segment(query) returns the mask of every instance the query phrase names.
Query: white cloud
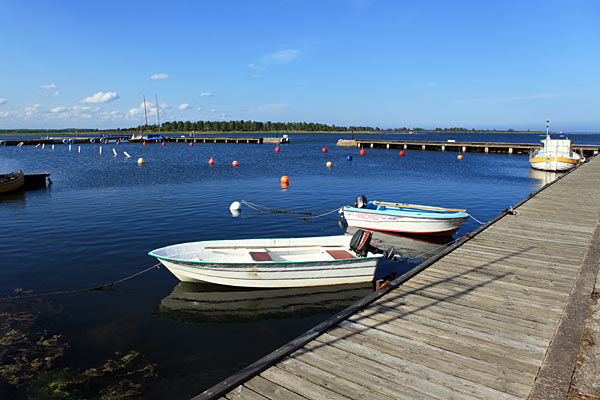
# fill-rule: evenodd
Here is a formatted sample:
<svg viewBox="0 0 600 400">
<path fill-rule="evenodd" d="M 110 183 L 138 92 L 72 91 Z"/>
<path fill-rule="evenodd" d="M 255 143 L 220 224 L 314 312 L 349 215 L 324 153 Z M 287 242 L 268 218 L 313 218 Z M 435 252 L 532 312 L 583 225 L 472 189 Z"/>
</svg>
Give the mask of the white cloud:
<svg viewBox="0 0 600 400">
<path fill-rule="evenodd" d="M 138 116 L 139 115 L 144 115 L 145 110 L 144 107 L 144 102 L 142 102 L 138 107 L 130 109 L 126 114 L 127 119 L 128 118 L 133 118 Z M 147 115 L 156 115 L 156 106 L 151 102 L 146 102 L 146 111 Z M 161 105 L 162 108 L 166 105 Z"/>
<path fill-rule="evenodd" d="M 202 110 L 202 106 L 201 108 L 200 106 L 196 108 L 197 111 L 201 111 Z"/>
<path fill-rule="evenodd" d="M 100 91 L 91 96 L 88 97 L 80 101 L 80 103 L 105 103 L 118 99 L 119 97 L 116 92 L 104 92 Z"/>
<path fill-rule="evenodd" d="M 57 86 L 54 84 L 43 84 L 45 85 L 41 85 L 40 88 L 45 89 L 57 89 Z"/>
<path fill-rule="evenodd" d="M 152 80 L 165 80 L 170 78 L 169 74 L 161 73 L 159 74 L 154 74 L 149 78 Z"/>
<path fill-rule="evenodd" d="M 209 110 L 211 111 L 209 112 L 213 112 L 213 114 L 216 110 L 213 108 Z"/>
<path fill-rule="evenodd" d="M 6 104 L 7 102 L 8 101 L 4 98 L 0 98 L 0 105 Z"/>
<path fill-rule="evenodd" d="M 209 92 L 201 92 L 199 95 L 202 97 L 208 97 L 213 96 L 213 94 Z"/>
<path fill-rule="evenodd" d="M 282 50 L 265 55 L 261 60 L 263 65 L 281 64 L 285 64 L 291 62 L 298 58 L 300 54 L 300 50 L 289 49 L 285 49 L 287 50 Z"/>
<path fill-rule="evenodd" d="M 32 104 L 34 105 L 26 106 L 24 110 L 25 114 L 25 117 L 28 117 L 32 115 L 37 112 L 40 106 L 40 104 Z"/>
<path fill-rule="evenodd" d="M 183 103 L 185 104 L 180 104 L 177 108 L 180 110 L 184 110 L 188 108 L 189 106 L 189 104 Z"/>
<path fill-rule="evenodd" d="M 61 106 L 57 107 L 55 107 L 50 110 L 51 113 L 62 113 L 67 111 L 67 107 Z"/>
</svg>

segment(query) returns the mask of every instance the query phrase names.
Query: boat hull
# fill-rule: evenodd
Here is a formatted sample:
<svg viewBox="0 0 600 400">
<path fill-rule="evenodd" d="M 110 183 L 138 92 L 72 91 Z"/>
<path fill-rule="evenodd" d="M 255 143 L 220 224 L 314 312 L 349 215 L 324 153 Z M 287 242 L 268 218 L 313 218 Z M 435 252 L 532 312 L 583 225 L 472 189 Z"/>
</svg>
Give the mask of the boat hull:
<svg viewBox="0 0 600 400">
<path fill-rule="evenodd" d="M 348 225 L 352 227 L 383 232 L 389 232 L 415 234 L 443 236 L 451 235 L 457 231 L 464 222 L 468 219 L 469 215 L 462 210 L 445 209 L 437 207 L 422 206 L 407 204 L 397 204 L 397 207 L 386 207 L 385 204 L 394 204 L 371 201 L 365 208 L 349 207 L 342 207 L 342 214 Z"/>
<path fill-rule="evenodd" d="M 365 257 L 356 257 L 349 248 L 350 236 L 339 236 L 304 238 L 231 240 L 184 243 L 151 251 L 148 254 L 157 258 L 179 280 L 186 282 L 205 282 L 238 287 L 269 288 L 305 287 L 371 282 L 381 255 L 369 254 Z"/>
<path fill-rule="evenodd" d="M 256 263 L 240 265 L 236 264 L 202 264 L 183 262 L 177 262 L 161 259 L 160 262 L 175 276 L 181 281 L 188 282 L 205 282 L 228 286 L 262 288 L 276 288 L 320 286 L 372 282 L 378 259 L 359 259 L 343 262 L 339 261 L 306 263 Z"/>
<path fill-rule="evenodd" d="M 563 157 L 537 157 L 529 159 L 532 168 L 540 170 L 556 172 L 566 171 L 571 169 L 580 164 L 580 159 L 571 158 Z"/>
<path fill-rule="evenodd" d="M 0 193 L 7 193 L 15 191 L 19 189 L 24 185 L 25 181 L 25 175 L 21 172 L 10 174 L 2 176 L 5 177 L 0 184 Z"/>
</svg>

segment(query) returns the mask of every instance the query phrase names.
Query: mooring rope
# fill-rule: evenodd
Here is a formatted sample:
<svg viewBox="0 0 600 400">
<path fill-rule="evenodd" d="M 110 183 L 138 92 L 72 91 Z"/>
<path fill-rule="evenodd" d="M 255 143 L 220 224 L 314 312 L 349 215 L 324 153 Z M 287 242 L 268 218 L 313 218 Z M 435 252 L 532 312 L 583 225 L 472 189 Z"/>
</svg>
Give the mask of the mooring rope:
<svg viewBox="0 0 600 400">
<path fill-rule="evenodd" d="M 468 214 L 470 218 L 474 219 L 477 223 L 482 224 L 484 224 L 484 222 L 482 222 L 477 219 L 470 214 Z"/>
<path fill-rule="evenodd" d="M 243 204 L 256 211 L 265 214 L 274 214 L 278 213 L 297 214 L 311 216 L 307 218 L 315 218 L 324 216 L 330 214 L 339 210 L 339 207 L 333 210 L 312 212 L 280 210 L 264 206 L 249 202 L 245 200 L 241 200 L 240 203 Z M 313 215 L 318 214 L 319 215 Z"/>
<path fill-rule="evenodd" d="M 115 285 L 123 282 L 156 268 L 160 268 L 160 263 L 157 264 L 131 275 L 116 281 L 96 286 L 85 288 L 51 292 L 25 295 L 21 296 L 7 296 L 3 298 L 0 298 L 1 301 L 8 301 L 15 300 L 38 297 L 54 295 L 75 293 L 96 290 L 103 290 L 104 288 L 111 287 Z"/>
</svg>

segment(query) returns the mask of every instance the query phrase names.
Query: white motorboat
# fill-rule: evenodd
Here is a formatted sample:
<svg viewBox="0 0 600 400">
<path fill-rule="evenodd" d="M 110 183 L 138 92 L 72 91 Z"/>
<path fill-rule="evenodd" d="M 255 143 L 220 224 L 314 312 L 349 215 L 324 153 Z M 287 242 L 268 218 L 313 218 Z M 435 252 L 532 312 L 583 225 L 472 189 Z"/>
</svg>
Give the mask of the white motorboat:
<svg viewBox="0 0 600 400">
<path fill-rule="evenodd" d="M 456 232 L 469 216 L 464 209 L 456 209 L 401 203 L 393 203 L 377 201 L 367 201 L 364 195 L 355 200 L 354 206 L 344 206 L 340 211 L 348 226 L 377 231 L 403 233 L 447 236 Z"/>
<path fill-rule="evenodd" d="M 547 127 L 546 138 L 541 141 L 541 148 L 536 150 L 530 154 L 529 161 L 532 168 L 548 171 L 566 171 L 573 168 L 582 162 L 582 157 L 572 149 L 572 141 L 569 139 L 552 139 L 549 134 L 549 120 L 547 120 Z"/>
<path fill-rule="evenodd" d="M 352 236 L 345 235 L 301 238 L 251 239 L 207 241 L 185 243 L 168 246 L 151 251 L 147 254 L 155 257 L 181 281 L 199 281 L 231 286 L 265 288 L 302 287 L 371 282 L 378 262 L 382 256 L 377 248 L 370 245 L 372 233 L 361 231 Z"/>
</svg>

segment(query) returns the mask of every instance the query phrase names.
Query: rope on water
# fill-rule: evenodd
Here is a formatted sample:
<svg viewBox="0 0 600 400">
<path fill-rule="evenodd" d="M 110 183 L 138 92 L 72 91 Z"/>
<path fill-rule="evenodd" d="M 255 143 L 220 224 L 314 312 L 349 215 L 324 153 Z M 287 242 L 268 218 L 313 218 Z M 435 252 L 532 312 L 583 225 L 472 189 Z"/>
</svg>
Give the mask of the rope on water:
<svg viewBox="0 0 600 400">
<path fill-rule="evenodd" d="M 160 263 L 157 264 L 131 275 L 116 281 L 96 286 L 85 288 L 68 290 L 64 291 L 59 291 L 44 293 L 23 295 L 21 296 L 7 296 L 3 298 L 0 298 L 0 301 L 7 301 L 46 296 L 54 295 L 75 293 L 89 291 L 98 290 L 102 290 L 108 287 L 111 287 L 149 271 L 155 268 L 160 268 Z"/>
<path fill-rule="evenodd" d="M 266 214 L 284 213 L 289 214 L 297 214 L 310 216 L 309 218 L 316 218 L 324 216 L 330 214 L 339 210 L 339 207 L 333 210 L 313 212 L 295 211 L 280 210 L 264 206 L 249 202 L 245 200 L 241 200 L 240 203 L 245 205 L 254 210 L 261 213 Z M 317 213 L 319 215 L 313 215 Z"/>
<path fill-rule="evenodd" d="M 484 222 L 482 222 L 477 219 L 470 214 L 468 214 L 470 218 L 474 219 L 477 223 L 482 224 L 484 224 Z"/>
</svg>

